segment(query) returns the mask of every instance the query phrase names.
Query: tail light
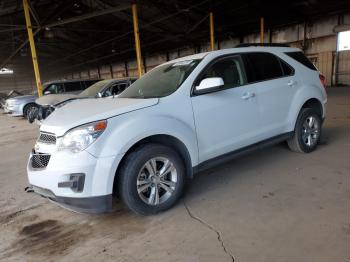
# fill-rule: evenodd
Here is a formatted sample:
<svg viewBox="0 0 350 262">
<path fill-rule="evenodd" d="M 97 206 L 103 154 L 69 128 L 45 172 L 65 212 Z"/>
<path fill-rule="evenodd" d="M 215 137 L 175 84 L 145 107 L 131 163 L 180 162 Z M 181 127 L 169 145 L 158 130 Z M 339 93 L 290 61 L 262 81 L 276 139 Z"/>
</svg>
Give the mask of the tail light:
<svg viewBox="0 0 350 262">
<path fill-rule="evenodd" d="M 324 88 L 326 88 L 326 79 L 324 75 L 320 74 L 319 75 L 319 76 L 321 83 Z"/>
</svg>

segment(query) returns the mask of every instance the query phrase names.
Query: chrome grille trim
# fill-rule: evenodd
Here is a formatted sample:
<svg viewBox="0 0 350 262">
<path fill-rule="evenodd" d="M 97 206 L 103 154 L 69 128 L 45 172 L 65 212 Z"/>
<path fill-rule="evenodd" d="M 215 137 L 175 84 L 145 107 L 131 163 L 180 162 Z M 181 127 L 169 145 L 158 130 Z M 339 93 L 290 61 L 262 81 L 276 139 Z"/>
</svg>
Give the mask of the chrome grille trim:
<svg viewBox="0 0 350 262">
<path fill-rule="evenodd" d="M 38 137 L 38 142 L 44 143 L 47 144 L 56 144 L 56 137 L 55 135 L 50 133 L 40 132 L 39 139 Z"/>
</svg>

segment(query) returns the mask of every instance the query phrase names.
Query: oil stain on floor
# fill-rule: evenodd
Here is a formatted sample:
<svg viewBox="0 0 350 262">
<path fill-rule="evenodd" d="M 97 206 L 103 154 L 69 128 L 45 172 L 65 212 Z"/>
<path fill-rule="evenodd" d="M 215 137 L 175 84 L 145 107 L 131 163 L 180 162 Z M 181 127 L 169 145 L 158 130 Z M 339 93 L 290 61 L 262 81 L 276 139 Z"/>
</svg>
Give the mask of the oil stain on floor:
<svg viewBox="0 0 350 262">
<path fill-rule="evenodd" d="M 19 230 L 18 235 L 14 243 L 12 243 L 10 248 L 0 253 L 0 259 L 6 259 L 20 253 L 30 256 L 35 256 L 46 257 L 65 254 L 78 243 L 82 243 L 91 232 L 91 227 L 87 224 L 66 224 L 58 220 L 48 219 L 26 225 Z"/>
</svg>

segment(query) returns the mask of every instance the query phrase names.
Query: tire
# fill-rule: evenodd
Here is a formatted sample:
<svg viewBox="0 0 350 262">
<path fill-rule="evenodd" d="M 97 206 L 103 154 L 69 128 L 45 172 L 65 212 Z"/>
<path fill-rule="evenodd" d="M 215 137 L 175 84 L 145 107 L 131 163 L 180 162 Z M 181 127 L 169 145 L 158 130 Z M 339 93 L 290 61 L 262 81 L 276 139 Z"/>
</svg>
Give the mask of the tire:
<svg viewBox="0 0 350 262">
<path fill-rule="evenodd" d="M 27 118 L 27 119 L 29 123 L 33 123 L 38 116 L 39 108 L 33 107 L 29 110 L 28 109 Z"/>
<path fill-rule="evenodd" d="M 30 111 L 34 108 L 38 109 L 38 105 L 37 105 L 34 103 L 30 103 L 26 105 L 25 105 L 23 109 L 23 117 L 27 119 L 28 119 L 28 115 Z"/>
<path fill-rule="evenodd" d="M 309 153 L 315 150 L 320 140 L 321 134 L 322 124 L 321 117 L 315 109 L 311 108 L 303 108 L 300 112 L 296 123 L 293 137 L 287 141 L 289 147 L 292 151 L 302 153 Z"/>
<path fill-rule="evenodd" d="M 121 199 L 126 206 L 135 213 L 143 215 L 151 215 L 171 208 L 181 196 L 183 192 L 185 181 L 185 168 L 182 160 L 176 152 L 170 148 L 159 144 L 145 144 L 129 154 L 123 162 L 118 177 L 118 192 Z M 166 163 L 172 164 L 172 168 L 166 171 L 162 169 Z M 155 168 L 158 172 L 152 172 Z"/>
</svg>

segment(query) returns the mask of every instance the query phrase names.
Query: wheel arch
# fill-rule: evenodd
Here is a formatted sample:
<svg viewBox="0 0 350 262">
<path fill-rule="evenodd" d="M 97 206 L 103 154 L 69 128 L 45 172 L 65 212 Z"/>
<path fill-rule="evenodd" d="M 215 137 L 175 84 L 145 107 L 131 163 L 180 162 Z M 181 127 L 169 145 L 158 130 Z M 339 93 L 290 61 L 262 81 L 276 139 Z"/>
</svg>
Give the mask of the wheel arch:
<svg viewBox="0 0 350 262">
<path fill-rule="evenodd" d="M 300 110 L 304 108 L 313 108 L 318 112 L 320 117 L 322 118 L 323 116 L 323 110 L 322 103 L 316 98 L 312 98 L 310 99 L 309 99 L 305 102 L 304 103 L 301 108 Z"/>
<path fill-rule="evenodd" d="M 321 118 L 324 118 L 325 113 L 325 109 L 321 99 L 319 97 L 315 96 L 307 96 L 305 97 L 300 94 L 294 100 L 289 116 L 289 123 L 288 127 L 286 131 L 294 131 L 297 120 L 301 110 L 304 108 L 315 108 L 319 114 Z"/>
<path fill-rule="evenodd" d="M 193 170 L 192 165 L 191 156 L 185 144 L 179 139 L 171 135 L 163 134 L 157 134 L 155 135 L 148 136 L 138 141 L 131 146 L 126 152 L 122 158 L 118 166 L 114 176 L 113 187 L 113 193 L 117 193 L 118 174 L 120 171 L 121 167 L 127 156 L 129 154 L 141 146 L 148 143 L 153 143 L 168 146 L 175 150 L 179 155 L 179 157 L 183 160 L 185 167 L 186 177 L 191 178 L 193 177 Z"/>
<path fill-rule="evenodd" d="M 25 104 L 22 105 L 22 112 L 24 116 L 24 112 L 27 107 L 31 105 L 33 105 L 37 106 L 38 105 L 34 102 L 36 101 L 33 101 L 29 102 Z"/>
</svg>

